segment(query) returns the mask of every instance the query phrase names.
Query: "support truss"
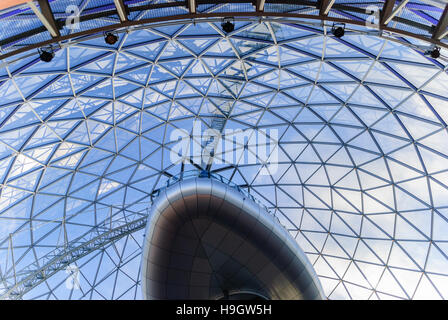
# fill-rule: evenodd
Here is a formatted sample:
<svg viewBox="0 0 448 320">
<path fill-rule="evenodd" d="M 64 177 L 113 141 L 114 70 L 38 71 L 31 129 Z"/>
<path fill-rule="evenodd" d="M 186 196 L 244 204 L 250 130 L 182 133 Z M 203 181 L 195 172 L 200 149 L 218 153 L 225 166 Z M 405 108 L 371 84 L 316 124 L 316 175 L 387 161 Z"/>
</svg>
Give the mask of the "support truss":
<svg viewBox="0 0 448 320">
<path fill-rule="evenodd" d="M 335 0 L 321 0 L 320 3 L 319 7 L 320 15 L 322 16 L 327 16 L 332 7 L 335 2 Z"/>
<path fill-rule="evenodd" d="M 188 4 L 189 12 L 192 14 L 196 13 L 196 0 L 188 0 Z"/>
<path fill-rule="evenodd" d="M 334 0 L 320 0 L 316 2 L 312 2 L 305 0 L 272 0 L 267 3 L 271 5 L 288 5 L 284 8 L 292 6 L 301 6 L 319 10 L 319 15 L 305 11 L 299 13 L 282 9 L 278 11 L 265 10 L 266 0 L 239 0 L 234 3 L 235 8 L 241 4 L 252 4 L 249 11 L 228 9 L 231 11 L 217 11 L 213 9 L 197 12 L 197 5 L 225 5 L 225 2 L 214 0 L 200 0 L 172 1 L 160 3 L 145 3 L 141 0 L 142 4 L 128 7 L 124 4 L 124 0 L 114 0 L 115 8 L 111 10 L 110 5 L 99 6 L 94 12 L 87 10 L 80 15 L 80 23 L 83 25 L 89 21 L 93 21 L 83 27 L 81 31 L 60 35 L 57 26 L 61 26 L 65 22 L 61 19 L 55 21 L 48 4 L 48 0 L 39 0 L 41 10 L 39 10 L 34 2 L 29 2 L 30 7 L 44 25 L 17 33 L 13 33 L 10 37 L 0 40 L 0 45 L 3 51 L 0 55 L 0 60 L 28 51 L 57 43 L 62 44 L 69 40 L 124 28 L 140 26 L 151 24 L 185 20 L 182 24 L 206 18 L 245 17 L 272 17 L 286 19 L 308 19 L 312 20 L 365 26 L 367 21 L 360 18 L 354 18 L 354 14 L 365 13 L 365 3 L 338 3 Z M 440 41 L 446 34 L 443 28 L 439 28 L 437 33 L 433 35 L 433 28 L 428 21 L 419 21 L 409 16 L 416 13 L 412 10 L 408 10 L 409 15 L 405 17 L 397 16 L 410 1 L 404 0 L 395 5 L 395 0 L 386 0 L 381 11 L 381 17 L 380 30 L 401 36 L 410 37 L 421 40 L 446 48 L 447 44 Z M 94 22 L 98 19 L 107 19 L 117 14 L 120 18 L 120 23 L 109 23 L 101 25 Z M 129 20 L 127 16 L 130 13 L 141 13 L 146 11 L 151 12 L 150 18 L 140 18 Z M 52 34 L 52 39 L 44 40 L 40 37 L 30 38 L 48 30 Z M 189 10 L 182 10 L 183 14 L 163 14 L 159 17 L 159 12 L 169 13 L 170 8 L 177 9 L 172 12 L 176 12 L 181 8 Z M 16 44 L 27 39 L 33 39 L 25 45 L 18 46 Z M 376 4 L 380 10 L 382 2 Z M 430 18 L 430 23 L 434 25 L 434 19 Z M 391 21 L 399 22 L 392 26 Z M 443 27 L 443 18 L 439 23 Z M 421 30 L 418 32 L 410 31 L 415 29 Z M 92 29 L 91 26 L 99 26 Z M 438 5 L 436 10 L 440 10 Z M 21 13 L 17 14 L 19 18 Z M 22 14 L 30 14 L 26 12 Z"/>
<path fill-rule="evenodd" d="M 127 17 L 127 13 L 126 8 L 124 4 L 123 0 L 114 0 L 114 3 L 116 7 L 121 22 L 124 22 L 128 20 Z"/>
<path fill-rule="evenodd" d="M 0 282 L 3 288 L 3 292 L 0 292 L 0 300 L 4 300 L 8 299 L 13 300 L 21 299 L 25 294 L 60 271 L 65 269 L 78 260 L 87 255 L 139 230 L 144 229 L 147 223 L 148 216 L 148 212 L 144 213 L 135 213 L 124 218 L 121 215 L 120 218 L 114 220 L 110 219 L 105 220 L 99 225 L 92 228 L 87 232 L 64 246 L 59 247 L 43 256 L 37 261 L 18 271 L 13 267 L 13 272 L 6 275 L 0 274 Z M 267 212 L 271 213 L 267 208 L 249 193 L 221 176 L 212 173 L 209 178 L 214 179 L 226 184 L 242 193 L 260 205 L 264 207 Z M 167 182 L 166 187 L 172 186 L 186 178 L 197 177 L 198 171 L 191 171 L 186 173 L 182 173 L 178 176 L 172 176 Z M 151 203 L 154 201 L 153 196 L 158 196 L 163 188 L 155 190 L 151 196 Z M 276 221 L 284 228 L 275 214 L 273 214 Z M 203 173 L 199 172 L 199 176 Z"/>
<path fill-rule="evenodd" d="M 384 16 L 382 20 L 383 24 L 386 25 L 404 8 L 409 1 L 410 0 L 402 0 L 399 5 L 394 8 L 389 14 L 385 15 Z"/>
<path fill-rule="evenodd" d="M 216 109 L 210 128 L 221 134 L 225 127 L 226 122 L 232 110 L 233 106 L 233 102 L 226 102 L 222 107 L 220 111 Z M 202 165 L 203 169 L 205 166 L 206 171 L 210 171 L 214 156 L 215 151 L 221 137 L 211 137 L 204 143 L 204 149 L 210 151 L 211 156 L 205 164 L 203 161 Z"/>
<path fill-rule="evenodd" d="M 67 246 L 58 248 L 47 254 L 38 261 L 26 267 L 12 276 L 4 278 L 2 282 L 7 284 L 6 290 L 0 295 L 0 299 L 20 299 L 28 292 L 58 272 L 65 269 L 74 262 L 94 251 L 104 247 L 109 244 L 115 241 L 144 228 L 147 221 L 147 215 L 123 224 L 115 228 L 109 229 L 106 224 L 99 226 L 93 228 L 83 235 L 70 243 Z"/>
<path fill-rule="evenodd" d="M 38 1 L 40 9 L 39 11 L 39 9 L 33 1 L 29 2 L 28 3 L 29 6 L 42 23 L 50 33 L 53 38 L 61 36 L 60 32 L 53 14 L 49 4 L 48 0 L 40 0 Z"/>
<path fill-rule="evenodd" d="M 265 1 L 266 0 L 257 0 L 256 5 L 256 9 L 258 12 L 262 12 L 264 11 Z"/>
<path fill-rule="evenodd" d="M 381 25 L 385 25 L 386 24 L 385 22 L 391 15 L 395 4 L 395 0 L 386 0 L 384 4 L 383 8 L 381 12 L 381 18 L 380 23 Z"/>
</svg>

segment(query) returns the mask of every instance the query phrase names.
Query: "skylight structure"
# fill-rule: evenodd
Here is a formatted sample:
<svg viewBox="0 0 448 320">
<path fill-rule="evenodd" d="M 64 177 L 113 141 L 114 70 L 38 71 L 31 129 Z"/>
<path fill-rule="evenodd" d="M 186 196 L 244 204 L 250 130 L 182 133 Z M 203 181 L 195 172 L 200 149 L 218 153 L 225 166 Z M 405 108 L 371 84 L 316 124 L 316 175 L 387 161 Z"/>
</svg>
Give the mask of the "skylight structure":
<svg viewBox="0 0 448 320">
<path fill-rule="evenodd" d="M 446 54 L 447 9 L 442 1 L 351 1 L 263 1 L 216 4 L 211 1 L 169 1 L 57 0 L 24 4 L 0 10 L 0 220 L 0 297 L 31 299 L 141 299 L 140 268 L 145 227 L 152 200 L 170 179 L 183 173 L 209 171 L 232 182 L 266 206 L 295 239 L 313 265 L 328 299 L 448 299 L 448 82 Z M 203 130 L 250 130 L 262 136 L 275 131 L 276 159 L 268 157 L 268 162 L 275 163 L 275 170 L 260 161 L 248 163 L 241 159 L 207 163 L 194 156 L 183 163 L 171 161 L 170 156 L 178 141 L 172 139 L 173 131 L 181 129 L 194 137 L 193 127 L 200 124 Z M 78 10 L 78 30 L 65 23 L 75 11 L 65 11 L 71 5 Z M 39 58 L 38 47 L 55 53 L 50 63 Z M 231 17 L 235 29 L 227 34 L 222 29 L 223 19 Z M 245 152 L 249 143 L 233 144 L 226 152 Z M 344 35 L 338 39 L 331 31 L 336 24 L 344 27 Z M 104 42 L 107 31 L 119 37 L 114 45 Z M 374 8 L 379 12 L 378 19 L 369 24 Z M 435 60 L 430 53 L 439 48 L 441 56 Z"/>
</svg>

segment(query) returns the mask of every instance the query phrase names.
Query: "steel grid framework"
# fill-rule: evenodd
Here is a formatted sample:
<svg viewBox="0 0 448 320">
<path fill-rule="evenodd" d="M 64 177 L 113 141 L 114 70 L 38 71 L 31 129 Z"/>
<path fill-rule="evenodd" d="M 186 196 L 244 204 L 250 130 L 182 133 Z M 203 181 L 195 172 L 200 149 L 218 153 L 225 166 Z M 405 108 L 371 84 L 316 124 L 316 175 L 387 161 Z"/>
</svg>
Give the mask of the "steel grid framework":
<svg viewBox="0 0 448 320">
<path fill-rule="evenodd" d="M 119 239 L 144 228 L 147 220 L 147 215 L 143 217 L 111 229 L 106 228 L 102 226 L 95 227 L 87 233 L 63 247 L 58 248 L 41 258 L 39 262 L 36 262 L 15 273 L 11 278 L 3 277 L 2 281 L 6 284 L 7 290 L 0 297 L 0 299 L 20 299 L 29 291 L 43 282 L 47 281 L 49 278 L 58 272 L 65 270 L 74 262 L 94 251 L 98 250 Z"/>
<path fill-rule="evenodd" d="M 98 225 L 93 227 L 87 232 L 63 246 L 55 249 L 49 252 L 44 256 L 17 272 L 13 266 L 12 270 L 6 270 L 6 274 L 11 274 L 8 276 L 2 276 L 2 281 L 5 288 L 4 292 L 0 296 L 0 300 L 5 299 L 21 299 L 25 294 L 57 273 L 65 270 L 78 260 L 93 252 L 104 248 L 109 244 L 135 232 L 144 229 L 147 223 L 149 213 L 130 214 L 123 216 L 116 214 Z M 155 190 L 152 194 L 150 203 L 148 203 L 148 209 L 161 191 L 186 179 L 200 176 L 219 181 L 228 185 L 258 203 L 258 200 L 237 185 L 219 175 L 207 173 L 205 177 L 202 171 L 194 171 L 184 172 L 182 171 L 179 175 L 170 177 L 163 188 Z M 275 220 L 281 225 L 277 217 L 274 216 Z"/>
<path fill-rule="evenodd" d="M 73 4 L 63 0 L 54 1 L 50 3 L 46 0 L 39 0 L 37 5 L 33 2 L 12 8 L 4 9 L 3 17 L 6 25 L 8 19 L 19 22 L 37 16 L 41 23 L 26 28 L 21 32 L 0 38 L 0 45 L 2 49 L 1 60 L 38 48 L 54 44 L 60 45 L 70 40 L 74 40 L 91 35 L 99 35 L 104 32 L 154 23 L 180 20 L 177 23 L 187 23 L 196 20 L 221 17 L 252 17 L 291 18 L 293 22 L 304 20 L 338 23 L 344 23 L 357 26 L 375 26 L 379 33 L 386 32 L 399 37 L 409 37 L 428 42 L 446 48 L 447 44 L 441 40 L 447 35 L 448 18 L 446 14 L 447 5 L 436 0 L 432 0 L 427 3 L 411 3 L 407 0 L 399 2 L 391 0 L 367 2 L 359 1 L 337 2 L 333 0 L 307 1 L 309 0 L 229 1 L 224 2 L 212 0 L 188 1 L 172 1 L 158 0 L 148 3 L 142 0 L 121 0 L 99 1 L 78 0 L 80 11 L 77 17 L 81 26 L 81 31 L 70 31 L 66 22 L 74 16 L 61 11 L 61 7 Z M 48 38 L 44 35 L 48 32 L 52 35 Z M 133 18 L 129 19 L 131 13 Z"/>
<path fill-rule="evenodd" d="M 251 191 L 276 213 L 308 254 L 330 298 L 415 298 L 427 296 L 446 298 L 445 285 L 447 256 L 445 247 L 447 195 L 446 114 L 446 66 L 399 44 L 372 36 L 351 34 L 340 40 L 327 35 L 325 31 L 292 24 L 238 22 L 234 34 L 224 35 L 217 24 L 209 23 L 133 31 L 123 36 L 115 47 L 107 47 L 96 38 L 59 50 L 51 65 L 44 65 L 33 56 L 5 67 L 0 88 L 2 97 L 0 138 L 2 149 L 1 225 L 3 234 L 12 233 L 1 242 L 1 274 L 16 272 L 38 259 L 49 249 L 70 244 L 73 239 L 125 207 L 131 212 L 141 212 L 153 192 L 182 167 L 168 163 L 163 153 L 171 148 L 169 133 L 174 127 L 189 128 L 194 120 L 208 128 L 227 102 L 232 104 L 225 127 L 281 129 L 279 171 L 266 178 L 258 177 L 259 165 L 227 164 L 209 168 Z M 139 281 L 137 273 L 140 243 L 136 232 L 108 245 L 103 251 L 91 253 L 79 260 L 83 287 L 79 292 L 63 288 L 65 277 L 59 273 L 27 293 L 24 298 L 135 298 Z M 193 159 L 185 168 L 201 167 L 201 163 Z"/>
</svg>

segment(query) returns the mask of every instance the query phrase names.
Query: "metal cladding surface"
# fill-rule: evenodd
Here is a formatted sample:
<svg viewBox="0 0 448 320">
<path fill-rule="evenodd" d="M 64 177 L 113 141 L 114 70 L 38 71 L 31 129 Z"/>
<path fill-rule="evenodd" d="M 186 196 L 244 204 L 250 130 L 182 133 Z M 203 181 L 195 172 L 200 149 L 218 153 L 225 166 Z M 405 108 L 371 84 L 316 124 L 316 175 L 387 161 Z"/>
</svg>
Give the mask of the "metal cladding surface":
<svg viewBox="0 0 448 320">
<path fill-rule="evenodd" d="M 142 263 L 142 287 L 144 299 L 220 299 L 224 298 L 293 299 L 324 299 L 323 290 L 311 264 L 297 243 L 273 216 L 247 196 L 235 189 L 219 181 L 200 177 L 181 181 L 162 191 L 151 208 L 144 245 Z"/>
</svg>

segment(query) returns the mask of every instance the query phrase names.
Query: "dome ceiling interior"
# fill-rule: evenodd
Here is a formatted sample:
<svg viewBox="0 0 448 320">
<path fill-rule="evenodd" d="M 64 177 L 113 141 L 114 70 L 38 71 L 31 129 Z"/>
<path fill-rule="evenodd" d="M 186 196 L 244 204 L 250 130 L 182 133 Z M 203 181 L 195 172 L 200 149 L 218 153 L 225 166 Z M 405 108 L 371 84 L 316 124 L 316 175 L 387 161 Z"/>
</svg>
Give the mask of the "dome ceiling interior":
<svg viewBox="0 0 448 320">
<path fill-rule="evenodd" d="M 194 122 L 208 128 L 217 114 L 226 118 L 225 129 L 278 129 L 278 170 L 270 175 L 260 175 L 261 164 L 212 164 L 211 170 L 247 190 L 274 213 L 303 249 L 314 267 L 329 299 L 387 299 L 448 298 L 448 78 L 445 61 L 430 59 L 413 49 L 390 40 L 349 31 L 340 39 L 333 37 L 328 30 L 296 24 L 236 21 L 235 31 L 228 35 L 222 32 L 219 23 L 202 23 L 130 30 L 120 35 L 115 46 L 106 45 L 101 37 L 82 41 L 57 50 L 52 63 L 41 62 L 36 54 L 0 67 L 0 279 L 11 279 L 14 272 L 36 264 L 99 225 L 115 224 L 145 216 L 152 192 L 164 186 L 170 177 L 202 166 L 197 160 L 183 166 L 169 162 L 170 133 L 177 128 L 190 130 Z M 23 298 L 56 299 L 137 299 L 141 297 L 139 273 L 144 231 L 138 230 L 78 259 L 74 264 L 80 269 L 80 290 L 67 290 L 65 283 L 69 274 L 62 270 L 28 292 Z"/>
</svg>

